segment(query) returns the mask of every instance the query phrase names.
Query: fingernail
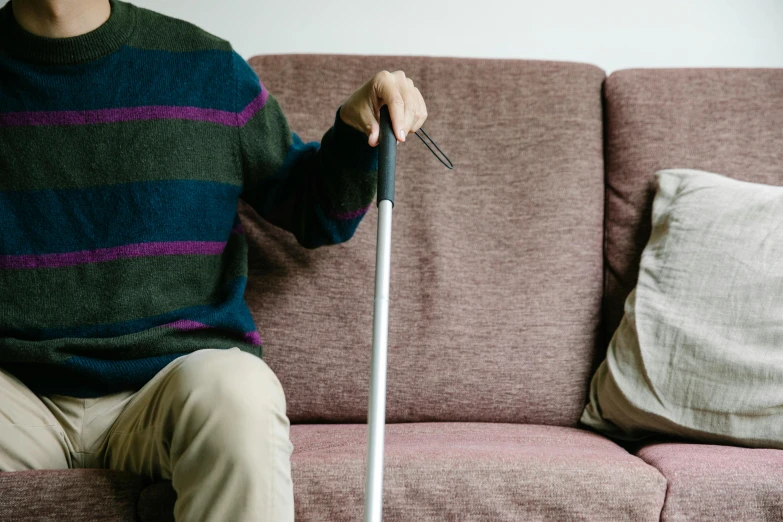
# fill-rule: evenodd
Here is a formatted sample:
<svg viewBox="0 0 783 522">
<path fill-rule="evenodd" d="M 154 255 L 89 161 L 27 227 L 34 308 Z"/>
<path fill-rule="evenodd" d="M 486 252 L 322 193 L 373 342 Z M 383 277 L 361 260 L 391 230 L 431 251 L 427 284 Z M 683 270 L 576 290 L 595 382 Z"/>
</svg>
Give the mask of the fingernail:
<svg viewBox="0 0 783 522">
<path fill-rule="evenodd" d="M 405 133 L 403 129 L 401 129 L 398 131 L 400 139 L 403 141 L 405 140 Z"/>
</svg>

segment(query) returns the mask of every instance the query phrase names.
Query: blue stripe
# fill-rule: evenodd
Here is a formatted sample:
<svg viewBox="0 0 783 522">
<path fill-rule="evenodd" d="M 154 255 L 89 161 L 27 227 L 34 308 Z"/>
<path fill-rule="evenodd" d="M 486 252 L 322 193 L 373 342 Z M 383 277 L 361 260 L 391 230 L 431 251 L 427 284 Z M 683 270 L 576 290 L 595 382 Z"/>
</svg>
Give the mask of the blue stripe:
<svg viewBox="0 0 783 522">
<path fill-rule="evenodd" d="M 41 65 L 23 62 L 6 57 L 0 58 L 0 94 L 4 102 L 0 105 L 0 112 L 83 110 L 144 106 L 188 106 L 240 112 L 260 91 L 255 73 L 235 51 L 205 50 L 182 52 L 142 49 L 124 46 L 116 52 L 88 63 L 65 65 Z M 239 73 L 240 85 L 238 97 L 235 70 Z M 68 82 L 60 81 L 65 76 Z"/>
<path fill-rule="evenodd" d="M 61 365 L 34 363 L 2 363 L 2 367 L 24 382 L 26 386 L 38 396 L 54 394 L 83 398 L 98 397 L 125 390 L 138 390 L 169 363 L 188 353 L 180 353 L 133 360 L 101 360 L 78 356 L 73 357 Z"/>
<path fill-rule="evenodd" d="M 0 191 L 0 255 L 16 255 L 70 252 L 146 242 L 171 241 L 227 241 L 235 219 L 241 186 L 201 180 L 159 180 L 80 188 Z"/>
<path fill-rule="evenodd" d="M 312 242 L 308 243 L 306 239 L 303 246 L 307 248 L 317 248 L 326 245 L 337 244 L 349 241 L 355 233 L 360 223 L 366 214 L 362 214 L 352 218 L 337 220 L 325 214 L 321 205 L 317 205 L 315 211 L 316 216 L 321 224 L 322 234 L 314 238 L 307 238 Z"/>
<path fill-rule="evenodd" d="M 256 73 L 244 59 L 235 52 L 232 53 L 233 65 L 236 71 L 238 104 L 237 112 L 241 111 L 251 101 L 256 98 L 261 91 L 260 81 Z"/>
<path fill-rule="evenodd" d="M 138 389 L 151 379 L 169 363 L 188 353 L 178 353 L 138 359 L 124 360 L 106 360 L 80 356 L 73 356 L 65 362 L 61 371 L 70 376 L 67 380 L 72 386 L 76 383 L 89 383 L 89 389 L 84 389 L 83 386 L 75 387 L 70 390 L 71 394 L 83 395 L 94 391 L 106 391 L 112 393 L 119 390 L 130 389 Z"/>
</svg>

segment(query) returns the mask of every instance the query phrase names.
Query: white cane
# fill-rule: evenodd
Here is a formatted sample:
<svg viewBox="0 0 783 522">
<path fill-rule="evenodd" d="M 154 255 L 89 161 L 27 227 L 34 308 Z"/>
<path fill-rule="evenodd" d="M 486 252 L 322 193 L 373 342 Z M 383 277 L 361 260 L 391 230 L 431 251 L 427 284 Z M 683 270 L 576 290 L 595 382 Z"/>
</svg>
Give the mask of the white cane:
<svg viewBox="0 0 783 522">
<path fill-rule="evenodd" d="M 394 193 L 397 140 L 392 129 L 388 107 L 385 105 L 380 108 L 380 131 L 377 203 L 379 213 L 378 217 L 372 347 L 371 366 L 371 384 L 368 415 L 368 448 L 366 472 L 364 518 L 364 522 L 381 522 L 382 514 L 383 474 L 387 354 L 391 235 L 392 213 Z"/>
<path fill-rule="evenodd" d="M 365 489 L 364 522 L 381 522 L 383 500 L 384 442 L 389 296 L 391 231 L 394 196 L 397 140 L 391 124 L 388 107 L 384 104 L 380 110 L 380 123 L 377 204 L 379 212 L 378 217 L 375 284 L 371 370 L 371 384 L 368 414 L 368 447 Z M 448 169 L 453 170 L 454 166 L 448 158 L 421 127 L 421 131 L 445 159 L 440 158 L 421 135 L 415 133 L 430 150 Z"/>
</svg>

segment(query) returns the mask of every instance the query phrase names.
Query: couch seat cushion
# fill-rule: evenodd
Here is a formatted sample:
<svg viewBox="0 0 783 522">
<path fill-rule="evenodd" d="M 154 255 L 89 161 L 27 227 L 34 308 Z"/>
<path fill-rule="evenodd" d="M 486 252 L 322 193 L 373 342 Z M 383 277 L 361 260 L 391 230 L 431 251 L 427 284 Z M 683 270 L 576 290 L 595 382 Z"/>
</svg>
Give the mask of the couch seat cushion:
<svg viewBox="0 0 783 522">
<path fill-rule="evenodd" d="M 606 438 L 591 432 L 572 428 L 498 423 L 404 423 L 386 425 L 385 437 L 384 521 L 469 520 L 475 521 L 601 520 L 658 521 L 667 485 L 657 471 Z M 290 434 L 295 447 L 292 459 L 297 521 L 335 521 L 362 520 L 367 438 L 366 425 L 338 425 L 292 425 Z"/>
<path fill-rule="evenodd" d="M 701 520 L 764 521 L 783 521 L 783 450 L 747 448 L 732 446 L 667 442 L 647 445 L 637 452 L 638 456 L 661 471 L 668 481 L 668 491 L 661 517 L 662 522 Z"/>
<path fill-rule="evenodd" d="M 0 521 L 31 522 L 136 522 L 136 501 L 144 484 L 141 477 L 127 473 L 98 469 L 73 469 L 69 470 L 37 470 L 0 473 Z"/>
<path fill-rule="evenodd" d="M 384 522 L 456 520 L 487 521 L 585 520 L 598 521 L 658 521 L 664 501 L 666 481 L 657 470 L 602 436 L 574 428 L 498 423 L 406 423 L 387 424 L 385 433 Z M 367 435 L 366 425 L 360 424 L 291 425 L 291 439 L 295 447 L 291 460 L 294 485 L 297 522 L 320 521 L 336 522 L 362 520 L 363 512 Z M 141 495 L 139 510 L 141 522 L 169 522 L 175 496 L 167 482 L 149 486 Z"/>
</svg>

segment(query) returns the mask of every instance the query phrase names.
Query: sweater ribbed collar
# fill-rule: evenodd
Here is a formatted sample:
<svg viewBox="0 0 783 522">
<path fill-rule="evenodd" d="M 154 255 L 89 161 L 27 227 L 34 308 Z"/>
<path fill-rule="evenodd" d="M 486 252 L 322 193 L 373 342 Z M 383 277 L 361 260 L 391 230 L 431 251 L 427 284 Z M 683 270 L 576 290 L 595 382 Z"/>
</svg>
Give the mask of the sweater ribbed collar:
<svg viewBox="0 0 783 522">
<path fill-rule="evenodd" d="M 136 21 L 136 10 L 133 5 L 119 0 L 109 0 L 111 5 L 111 14 L 107 21 L 92 31 L 78 36 L 62 38 L 52 38 L 35 35 L 19 25 L 14 17 L 11 0 L 4 7 L 0 8 L 0 47 L 12 55 L 28 61 L 49 64 L 70 64 L 90 61 L 114 52 L 126 42 L 134 30 Z"/>
</svg>

